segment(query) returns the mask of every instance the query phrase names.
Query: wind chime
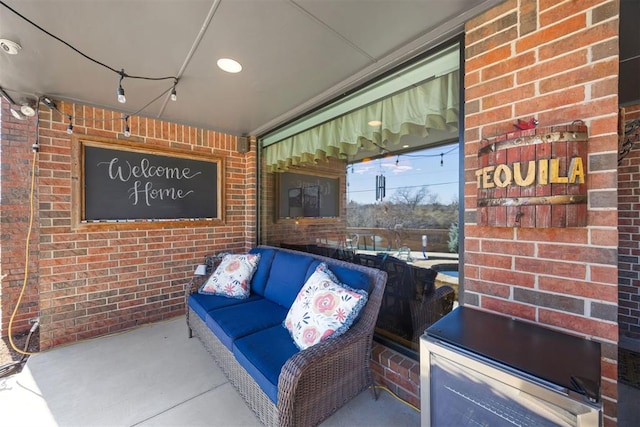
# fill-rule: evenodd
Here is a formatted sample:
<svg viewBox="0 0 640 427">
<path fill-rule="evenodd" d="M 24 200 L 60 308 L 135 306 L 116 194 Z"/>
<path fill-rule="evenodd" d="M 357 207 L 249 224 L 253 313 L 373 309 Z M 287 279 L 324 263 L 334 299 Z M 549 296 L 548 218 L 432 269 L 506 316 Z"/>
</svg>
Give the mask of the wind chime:
<svg viewBox="0 0 640 427">
<path fill-rule="evenodd" d="M 385 176 L 383 174 L 379 175 L 376 175 L 376 201 L 382 201 L 384 198 L 386 194 L 386 180 Z"/>
</svg>

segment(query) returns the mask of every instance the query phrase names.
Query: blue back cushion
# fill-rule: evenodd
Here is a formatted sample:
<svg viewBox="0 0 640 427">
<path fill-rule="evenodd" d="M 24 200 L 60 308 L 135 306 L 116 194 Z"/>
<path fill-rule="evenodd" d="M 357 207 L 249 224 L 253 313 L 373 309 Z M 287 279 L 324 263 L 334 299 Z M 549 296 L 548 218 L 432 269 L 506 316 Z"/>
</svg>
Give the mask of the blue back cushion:
<svg viewBox="0 0 640 427">
<path fill-rule="evenodd" d="M 332 273 L 333 273 L 341 284 L 344 284 L 354 289 L 359 289 L 370 293 L 371 281 L 365 273 L 348 268 L 331 264 L 327 264 Z M 311 276 L 317 267 L 322 262 L 315 260 L 310 265 L 306 276 L 305 283 L 307 278 Z"/>
<path fill-rule="evenodd" d="M 255 254 L 261 254 L 260 260 L 251 282 L 251 291 L 263 296 L 265 295 L 265 289 L 273 258 L 275 254 L 275 250 L 270 248 L 252 248 L 248 253 Z"/>
<path fill-rule="evenodd" d="M 329 265 L 329 269 L 333 272 L 340 282 L 349 286 L 355 289 L 360 289 L 365 291 L 368 293 L 370 292 L 371 280 L 365 273 L 348 268 L 340 266 Z"/>
<path fill-rule="evenodd" d="M 309 266 L 313 260 L 310 256 L 299 254 L 294 254 L 277 250 L 273 258 L 264 296 L 270 300 L 288 308 L 291 306 L 299 291 L 305 283 Z"/>
</svg>

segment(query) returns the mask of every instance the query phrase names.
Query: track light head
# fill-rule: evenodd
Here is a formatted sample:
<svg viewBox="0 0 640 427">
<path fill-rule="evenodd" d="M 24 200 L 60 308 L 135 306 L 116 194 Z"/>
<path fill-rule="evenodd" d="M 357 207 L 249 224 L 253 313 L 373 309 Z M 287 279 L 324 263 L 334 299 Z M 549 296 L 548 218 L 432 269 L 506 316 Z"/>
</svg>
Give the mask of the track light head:
<svg viewBox="0 0 640 427">
<path fill-rule="evenodd" d="M 12 116 L 18 120 L 25 120 L 26 118 L 26 116 L 20 111 L 13 108 L 10 109 Z"/>
<path fill-rule="evenodd" d="M 23 103 L 20 108 L 20 110 L 24 115 L 28 117 L 32 117 L 35 116 L 36 112 L 34 106 L 33 106 L 29 103 Z"/>
<path fill-rule="evenodd" d="M 57 109 L 57 106 L 54 101 L 47 97 L 43 97 L 42 99 L 41 97 L 41 102 L 45 105 L 51 109 Z"/>
</svg>

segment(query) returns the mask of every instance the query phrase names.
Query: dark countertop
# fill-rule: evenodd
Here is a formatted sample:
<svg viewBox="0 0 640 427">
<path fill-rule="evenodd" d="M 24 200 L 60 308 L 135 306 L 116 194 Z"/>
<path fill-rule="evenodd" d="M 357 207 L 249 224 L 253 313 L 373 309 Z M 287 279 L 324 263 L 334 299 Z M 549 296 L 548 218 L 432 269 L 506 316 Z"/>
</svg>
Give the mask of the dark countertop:
<svg viewBox="0 0 640 427">
<path fill-rule="evenodd" d="M 462 348 L 530 375 L 585 395 L 583 390 L 572 381 L 572 377 L 582 379 L 599 388 L 600 382 L 601 351 L 599 343 L 559 332 L 534 324 L 466 307 L 458 307 L 426 330 L 426 335 Z"/>
</svg>

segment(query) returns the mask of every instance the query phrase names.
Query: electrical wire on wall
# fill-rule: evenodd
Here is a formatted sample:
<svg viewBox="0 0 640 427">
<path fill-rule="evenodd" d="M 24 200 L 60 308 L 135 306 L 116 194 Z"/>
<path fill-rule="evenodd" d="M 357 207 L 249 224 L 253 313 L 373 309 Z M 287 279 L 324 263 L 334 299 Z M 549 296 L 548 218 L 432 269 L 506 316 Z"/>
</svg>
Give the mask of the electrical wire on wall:
<svg viewBox="0 0 640 427">
<path fill-rule="evenodd" d="M 32 146 L 33 156 L 32 156 L 30 189 L 29 194 L 29 220 L 25 244 L 24 275 L 21 290 L 9 320 L 8 331 L 8 336 L 10 344 L 13 350 L 22 356 L 20 360 L 0 366 L 0 377 L 6 376 L 18 371 L 29 355 L 34 354 L 28 350 L 32 334 L 39 328 L 39 321 L 35 320 L 29 332 L 23 349 L 18 348 L 13 339 L 12 329 L 14 321 L 28 284 L 29 270 L 29 250 L 33 226 L 34 212 L 35 179 L 37 162 L 37 156 L 39 149 L 39 137 L 38 133 L 39 121 L 38 105 L 42 99 L 38 99 L 38 104 L 36 104 L 36 112 L 35 141 Z"/>
</svg>

